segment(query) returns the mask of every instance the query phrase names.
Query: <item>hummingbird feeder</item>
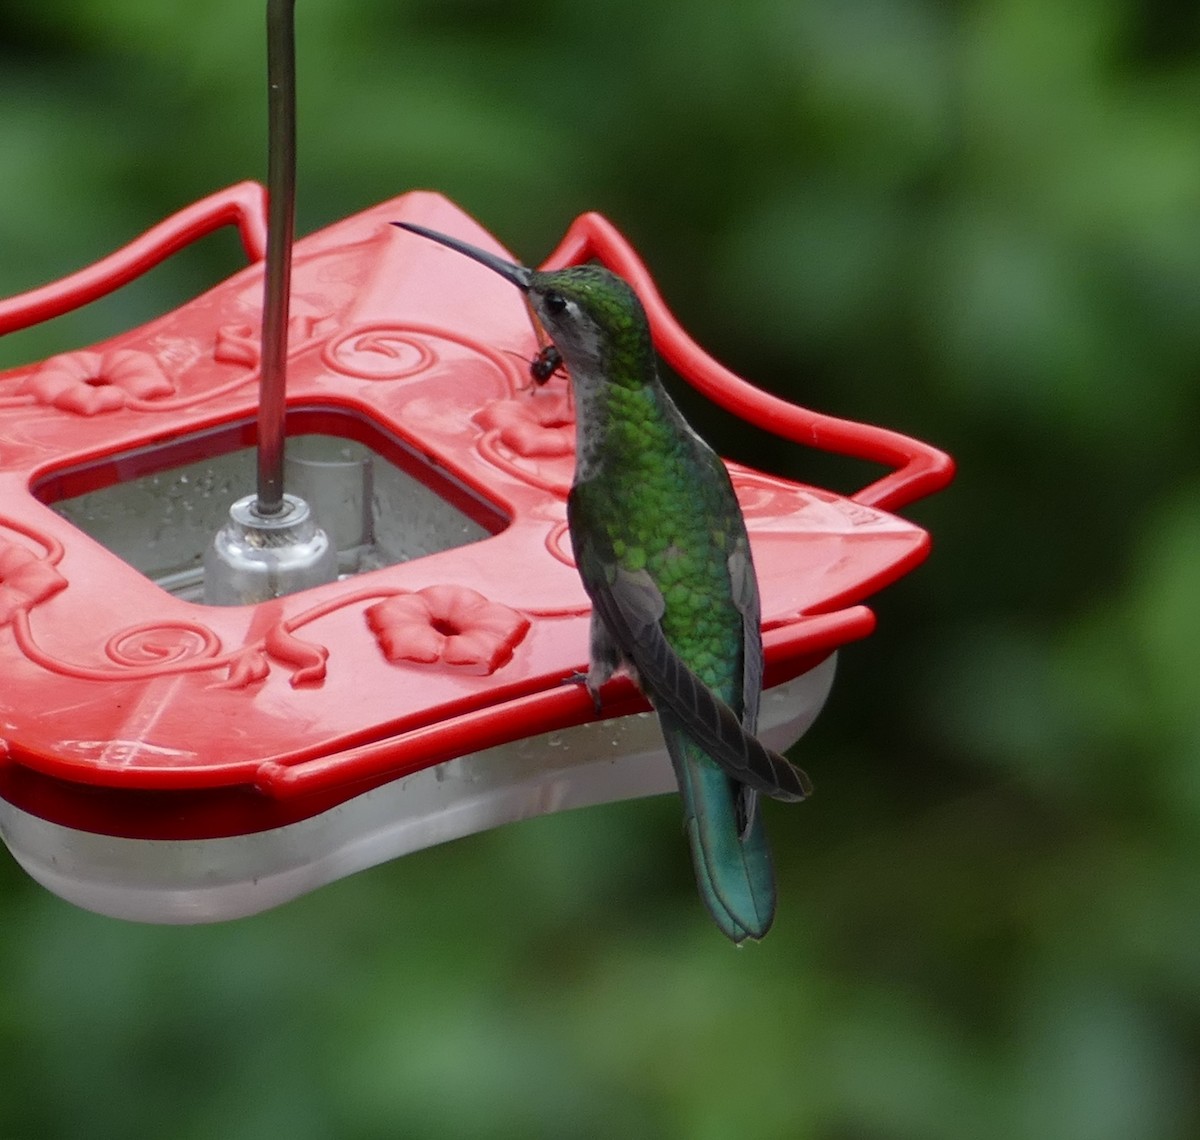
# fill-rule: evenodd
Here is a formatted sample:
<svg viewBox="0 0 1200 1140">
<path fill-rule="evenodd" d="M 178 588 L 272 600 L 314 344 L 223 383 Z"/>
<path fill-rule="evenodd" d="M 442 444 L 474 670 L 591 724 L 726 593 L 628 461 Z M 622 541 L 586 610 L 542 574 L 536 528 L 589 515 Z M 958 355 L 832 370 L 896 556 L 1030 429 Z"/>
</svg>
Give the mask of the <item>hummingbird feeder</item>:
<svg viewBox="0 0 1200 1140">
<path fill-rule="evenodd" d="M 480 225 L 436 193 L 409 192 L 291 244 L 290 2 L 271 1 L 273 87 L 270 199 L 257 183 L 241 183 L 188 206 L 93 266 L 0 304 L 0 334 L 31 326 L 104 296 L 221 226 L 237 226 L 249 265 L 175 311 L 99 344 L 0 375 L 0 835 L 31 876 L 72 903 L 117 917 L 158 922 L 205 922 L 259 912 L 366 866 L 505 822 L 566 808 L 671 791 L 675 786 L 655 719 L 629 679 L 611 681 L 600 715 L 581 686 L 562 683 L 587 665 L 590 606 L 574 567 L 565 514 L 574 461 L 573 404 L 517 293 L 491 272 L 388 224 L 397 220 L 432 227 L 508 257 Z M 883 463 L 890 473 L 848 497 L 729 463 L 750 534 L 761 590 L 766 683 L 759 736 L 775 750 L 794 744 L 818 714 L 832 683 L 836 650 L 874 628 L 864 599 L 924 560 L 928 534 L 892 513 L 947 484 L 953 465 L 941 451 L 894 432 L 815 413 L 758 390 L 708 357 L 673 319 L 639 258 L 610 223 L 591 212 L 572 223 L 546 268 L 596 259 L 631 282 L 647 310 L 657 350 L 682 379 L 743 420 L 798 444 Z"/>
</svg>

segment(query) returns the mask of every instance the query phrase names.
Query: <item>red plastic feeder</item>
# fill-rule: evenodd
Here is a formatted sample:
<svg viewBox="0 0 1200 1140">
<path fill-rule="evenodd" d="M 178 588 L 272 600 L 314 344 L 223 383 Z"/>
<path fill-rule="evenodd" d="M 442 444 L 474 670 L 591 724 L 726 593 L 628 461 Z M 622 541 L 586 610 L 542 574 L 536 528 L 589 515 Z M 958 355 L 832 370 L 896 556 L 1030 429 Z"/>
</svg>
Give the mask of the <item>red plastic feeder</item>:
<svg viewBox="0 0 1200 1140">
<path fill-rule="evenodd" d="M 412 192 L 306 238 L 295 245 L 288 370 L 289 473 L 339 548 L 340 579 L 257 606 L 202 605 L 203 550 L 252 476 L 265 225 L 262 188 L 247 182 L 192 205 L 106 260 L 65 280 L 0 304 L 0 333 L 27 326 L 96 299 L 222 224 L 237 223 L 252 265 L 181 309 L 103 344 L 0 375 L 0 832 L 22 866 L 65 899 L 106 914 L 149 921 L 208 921 L 256 912 L 371 864 L 516 818 L 675 787 L 654 719 L 630 682 L 614 680 L 600 721 L 586 693 L 562 680 L 586 665 L 589 605 L 574 569 L 564 510 L 573 467 L 573 412 L 563 378 L 533 389 L 527 364 L 538 348 L 519 294 L 488 270 L 387 224 L 402 218 L 508 254 L 448 200 Z M 761 587 L 767 675 L 761 735 L 775 749 L 795 742 L 817 714 L 832 682 L 835 649 L 870 632 L 875 619 L 860 600 L 922 561 L 930 544 L 925 532 L 888 512 L 945 486 L 953 467 L 942 452 L 892 432 L 819 415 L 758 391 L 708 358 L 675 323 L 638 258 L 606 220 L 589 213 L 575 222 L 547 266 L 597 258 L 632 282 L 647 308 L 659 351 L 685 380 L 743 419 L 801 444 L 878 461 L 895 470 L 850 498 L 730 465 L 749 528 Z"/>
</svg>

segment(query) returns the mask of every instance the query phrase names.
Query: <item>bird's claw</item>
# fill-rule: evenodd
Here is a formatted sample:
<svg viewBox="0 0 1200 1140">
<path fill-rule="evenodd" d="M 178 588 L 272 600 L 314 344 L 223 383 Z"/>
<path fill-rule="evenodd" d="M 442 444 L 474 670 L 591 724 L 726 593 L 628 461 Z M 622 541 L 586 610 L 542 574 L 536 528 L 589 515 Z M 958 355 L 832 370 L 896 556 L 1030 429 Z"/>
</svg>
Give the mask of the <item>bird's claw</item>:
<svg viewBox="0 0 1200 1140">
<path fill-rule="evenodd" d="M 562 679 L 563 684 L 583 685 L 591 697 L 596 714 L 600 715 L 603 710 L 603 702 L 598 688 L 593 688 L 590 682 L 590 674 L 585 671 L 578 671 Z"/>
</svg>

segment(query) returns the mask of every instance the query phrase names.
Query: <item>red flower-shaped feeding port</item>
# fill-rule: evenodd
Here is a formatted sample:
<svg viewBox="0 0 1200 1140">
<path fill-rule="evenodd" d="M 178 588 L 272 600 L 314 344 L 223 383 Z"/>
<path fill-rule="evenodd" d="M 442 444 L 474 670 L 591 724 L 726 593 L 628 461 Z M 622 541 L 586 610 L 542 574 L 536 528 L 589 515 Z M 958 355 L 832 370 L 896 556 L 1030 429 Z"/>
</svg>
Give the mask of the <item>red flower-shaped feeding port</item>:
<svg viewBox="0 0 1200 1140">
<path fill-rule="evenodd" d="M 557 457 L 569 454 L 574 445 L 575 415 L 568 395 L 536 394 L 490 401 L 474 417 L 475 421 L 487 430 L 498 432 L 500 441 L 517 454 L 528 458 Z"/>
<path fill-rule="evenodd" d="M 65 587 L 67 582 L 50 562 L 20 545 L 0 538 L 0 626 L 9 624 L 17 612 L 29 609 Z"/>
<path fill-rule="evenodd" d="M 103 353 L 85 351 L 63 354 L 47 359 L 20 389 L 41 403 L 86 416 L 118 410 L 135 401 L 149 400 L 174 394 L 175 387 L 151 354 L 132 350 L 117 350 Z"/>
<path fill-rule="evenodd" d="M 452 666 L 490 674 L 508 662 L 530 627 L 530 620 L 523 615 L 467 587 L 446 585 L 425 588 L 415 592 L 398 594 L 372 606 L 366 612 L 366 618 L 388 660 Z"/>
</svg>

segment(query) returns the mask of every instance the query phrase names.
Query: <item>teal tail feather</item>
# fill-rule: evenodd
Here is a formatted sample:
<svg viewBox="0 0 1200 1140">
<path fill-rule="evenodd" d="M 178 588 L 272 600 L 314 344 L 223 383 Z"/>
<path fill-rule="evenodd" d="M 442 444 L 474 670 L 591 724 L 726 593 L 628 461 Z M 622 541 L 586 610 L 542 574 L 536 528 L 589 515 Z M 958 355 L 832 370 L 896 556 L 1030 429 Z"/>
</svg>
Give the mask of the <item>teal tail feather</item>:
<svg viewBox="0 0 1200 1140">
<path fill-rule="evenodd" d="M 774 918 L 776 896 L 774 874 L 760 808 L 755 797 L 733 781 L 686 736 L 667 713 L 660 713 L 664 737 L 676 774 L 684 810 L 685 824 L 700 893 L 719 928 L 735 943 L 765 937 Z M 750 820 L 744 819 L 744 803 L 750 803 Z"/>
</svg>

